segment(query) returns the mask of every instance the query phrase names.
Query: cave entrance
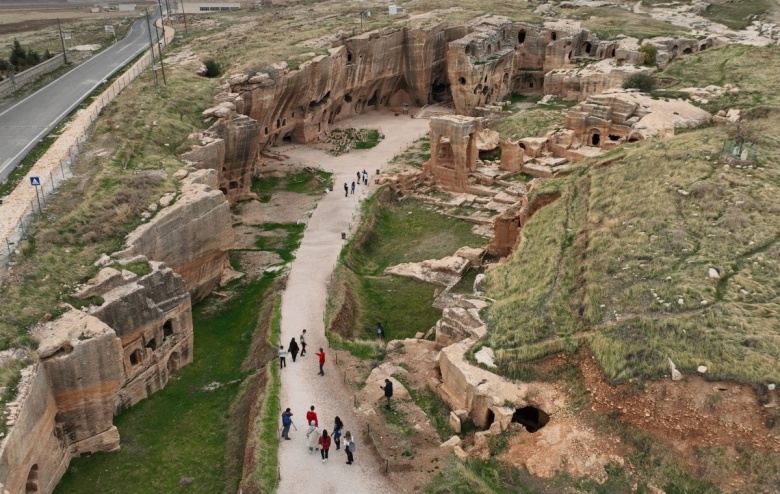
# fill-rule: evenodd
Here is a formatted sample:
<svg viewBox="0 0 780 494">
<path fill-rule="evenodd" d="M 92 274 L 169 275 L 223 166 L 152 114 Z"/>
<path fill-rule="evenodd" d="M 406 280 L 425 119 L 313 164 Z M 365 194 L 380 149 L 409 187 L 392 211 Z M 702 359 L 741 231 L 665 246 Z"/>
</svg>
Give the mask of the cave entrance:
<svg viewBox="0 0 780 494">
<path fill-rule="evenodd" d="M 287 142 L 291 143 L 292 141 L 292 132 L 290 132 L 285 135 L 282 140 L 283 142 Z"/>
<path fill-rule="evenodd" d="M 29 471 L 26 483 L 25 494 L 38 493 L 39 491 L 39 480 L 38 471 L 39 469 L 37 464 L 34 464 Z"/>
<path fill-rule="evenodd" d="M 518 33 L 518 42 L 519 44 L 523 44 L 525 42 L 526 34 L 525 30 L 523 30 L 521 29 Z"/>
<path fill-rule="evenodd" d="M 615 135 L 610 134 L 609 137 L 610 141 L 619 141 L 620 137 L 621 136 Z"/>
<path fill-rule="evenodd" d="M 163 327 L 163 331 L 164 341 L 166 340 L 173 335 L 173 327 L 172 320 L 168 320 L 164 323 Z"/>
<path fill-rule="evenodd" d="M 378 90 L 375 90 L 372 96 L 367 102 L 367 106 L 376 106 L 378 102 L 379 98 L 378 94 Z"/>
<path fill-rule="evenodd" d="M 488 409 L 487 412 L 487 416 L 486 418 L 484 430 L 489 430 L 492 424 L 495 420 L 495 414 L 492 409 Z"/>
<path fill-rule="evenodd" d="M 583 51 L 584 54 L 589 55 L 591 51 L 592 47 L 592 46 L 590 42 L 585 42 L 582 47 Z"/>
<path fill-rule="evenodd" d="M 690 48 L 686 48 L 683 50 L 683 54 L 690 54 L 692 53 L 692 49 Z"/>
<path fill-rule="evenodd" d="M 174 372 L 179 369 L 180 365 L 180 358 L 178 352 L 173 352 L 168 360 L 167 364 L 167 368 L 170 373 Z"/>
<path fill-rule="evenodd" d="M 448 94 L 449 86 L 443 83 L 439 83 L 439 79 L 435 79 L 431 85 L 431 96 L 432 102 L 445 102 L 448 98 Z"/>
<path fill-rule="evenodd" d="M 157 347 L 156 340 L 157 339 L 153 338 L 149 340 L 150 341 L 146 344 L 146 348 L 151 349 L 149 350 L 155 351 Z"/>
<path fill-rule="evenodd" d="M 542 410 L 532 406 L 524 406 L 526 407 L 516 409 L 512 418 L 512 422 L 519 423 L 523 425 L 529 433 L 534 433 L 545 426 L 549 421 L 549 415 Z"/>
<path fill-rule="evenodd" d="M 598 147 L 600 142 L 600 133 L 596 132 L 592 132 L 589 140 L 591 146 Z"/>
<path fill-rule="evenodd" d="M 130 354 L 129 359 L 132 366 L 138 365 L 141 362 L 142 358 L 142 352 L 140 349 L 136 349 Z"/>
</svg>

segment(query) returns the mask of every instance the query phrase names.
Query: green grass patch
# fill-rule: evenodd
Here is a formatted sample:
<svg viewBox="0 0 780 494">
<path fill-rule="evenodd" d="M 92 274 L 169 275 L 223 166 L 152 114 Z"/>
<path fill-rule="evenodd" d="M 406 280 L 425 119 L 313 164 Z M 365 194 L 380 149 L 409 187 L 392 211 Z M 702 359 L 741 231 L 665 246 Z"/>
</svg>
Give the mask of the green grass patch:
<svg viewBox="0 0 780 494">
<path fill-rule="evenodd" d="M 268 174 L 252 178 L 251 191 L 258 194 L 262 197 L 272 191 L 282 191 L 300 193 L 321 193 L 324 189 L 332 186 L 332 174 L 321 170 L 305 168 L 299 171 L 282 175 Z M 268 202 L 270 195 L 267 200 L 262 202 Z"/>
<path fill-rule="evenodd" d="M 453 432 L 449 425 L 450 408 L 446 403 L 427 387 L 416 389 L 409 385 L 396 375 L 395 377 L 401 381 L 407 389 L 416 405 L 425 412 L 435 429 L 441 440 L 444 441 L 452 437 Z"/>
<path fill-rule="evenodd" d="M 339 350 L 346 350 L 354 356 L 363 360 L 378 361 L 384 360 L 387 352 L 382 344 L 376 338 L 372 340 L 362 340 L 358 339 L 352 340 L 345 339 L 338 335 L 332 332 L 327 332 L 326 335 L 332 348 Z"/>
<path fill-rule="evenodd" d="M 424 494 L 533 494 L 544 492 L 529 486 L 527 479 L 528 474 L 522 475 L 520 471 L 513 466 L 504 464 L 494 459 L 484 461 L 474 459 L 470 459 L 464 464 L 457 460 L 451 455 L 446 469 L 442 470 L 424 490 Z"/>
<path fill-rule="evenodd" d="M 116 417 L 115 422 L 122 439 L 122 450 L 114 453 L 99 453 L 87 458 L 75 458 L 56 490 L 57 494 L 96 491 L 108 493 L 147 493 L 174 492 L 182 489 L 181 479 L 193 479 L 185 489 L 195 492 L 236 492 L 240 472 L 226 472 L 226 442 L 229 427 L 227 409 L 237 396 L 241 382 L 250 374 L 239 370 L 258 322 L 257 304 L 266 296 L 273 279 L 273 275 L 268 275 L 237 290 L 235 297 L 225 301 L 209 298 L 194 307 L 193 316 L 195 336 L 194 361 L 174 374 L 165 388 Z M 203 388 L 213 382 L 221 383 L 218 388 L 208 391 Z"/>
<path fill-rule="evenodd" d="M 376 146 L 380 139 L 380 135 L 379 130 L 371 129 L 355 143 L 355 149 L 370 149 Z"/>
<path fill-rule="evenodd" d="M 752 24 L 753 19 L 761 19 L 772 7 L 772 3 L 767 0 L 740 0 L 742 1 L 728 2 L 709 3 L 706 8 L 700 15 L 714 22 L 722 24 L 733 30 L 742 30 Z"/>
<path fill-rule="evenodd" d="M 140 277 L 142 277 L 152 272 L 152 268 L 149 262 L 145 260 L 137 261 L 125 264 L 116 264 L 114 267 L 121 270 L 126 270 L 131 272 L 135 274 Z"/>
<path fill-rule="evenodd" d="M 286 262 L 290 262 L 295 258 L 294 253 L 303 237 L 306 224 L 297 224 L 267 223 L 262 225 L 262 232 L 271 232 L 271 235 L 259 235 L 255 244 L 258 249 L 268 251 L 276 252 Z"/>
<path fill-rule="evenodd" d="M 565 120 L 565 113 L 556 108 L 549 108 L 545 106 L 536 108 L 522 110 L 500 119 L 494 120 L 489 123 L 489 128 L 498 132 L 502 139 L 517 139 L 525 137 L 537 137 L 543 134 L 548 130 L 556 128 L 562 128 Z"/>
</svg>

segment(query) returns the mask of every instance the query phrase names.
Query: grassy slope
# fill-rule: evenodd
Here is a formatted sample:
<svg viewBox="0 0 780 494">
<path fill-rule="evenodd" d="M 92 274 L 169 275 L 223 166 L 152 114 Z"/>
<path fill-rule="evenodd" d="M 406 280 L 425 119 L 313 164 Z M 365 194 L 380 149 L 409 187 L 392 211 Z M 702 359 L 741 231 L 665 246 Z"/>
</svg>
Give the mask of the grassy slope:
<svg viewBox="0 0 780 494">
<path fill-rule="evenodd" d="M 488 310 L 491 324 L 490 343 L 496 348 L 502 370 L 512 375 L 520 370 L 522 362 L 575 346 L 584 337 L 608 377 L 622 380 L 635 376 L 657 376 L 668 372 L 667 357 L 671 357 L 683 371 L 693 371 L 699 365 L 707 365 L 713 375 L 757 383 L 780 380 L 776 357 L 780 351 L 780 338 L 775 323 L 780 306 L 777 296 L 780 285 L 780 208 L 776 207 L 777 188 L 780 184 L 780 143 L 773 130 L 780 126 L 780 116 L 772 113 L 743 126 L 762 143 L 759 157 L 762 170 L 726 170 L 716 161 L 728 130 L 723 125 L 683 133 L 671 139 L 653 139 L 624 147 L 625 157 L 606 168 L 592 169 L 567 179 L 554 181 L 563 193 L 561 199 L 538 212 L 523 230 L 518 251 L 506 265 L 488 272 L 489 295 L 499 300 Z M 779 54 L 775 48 L 735 48 L 716 49 L 673 64 L 667 73 L 683 74 L 677 64 L 684 64 L 694 78 L 705 73 L 744 88 L 734 102 L 747 107 L 753 101 L 775 104 L 777 97 L 769 82 L 769 91 L 763 92 L 760 81 L 769 80 Z M 724 273 L 720 282 L 708 278 L 708 267 L 716 267 Z M 742 77 L 749 63 L 755 84 Z M 677 189 L 691 192 L 683 197 Z"/>
<path fill-rule="evenodd" d="M 349 245 L 343 256 L 345 264 L 356 276 L 349 277 L 358 295 L 359 303 L 358 317 L 353 332 L 356 337 L 375 338 L 376 322 L 381 321 L 385 328 L 386 340 L 409 337 L 420 331 L 427 331 L 440 316 L 440 312 L 431 307 L 436 286 L 407 278 L 382 274 L 386 267 L 406 262 L 414 262 L 451 255 L 460 247 L 466 245 L 477 247 L 486 244 L 485 239 L 473 234 L 469 224 L 443 216 L 422 203 L 410 200 L 398 202 L 391 199 L 374 202 L 370 207 L 369 216 L 376 219 L 357 234 L 361 241 Z"/>
</svg>

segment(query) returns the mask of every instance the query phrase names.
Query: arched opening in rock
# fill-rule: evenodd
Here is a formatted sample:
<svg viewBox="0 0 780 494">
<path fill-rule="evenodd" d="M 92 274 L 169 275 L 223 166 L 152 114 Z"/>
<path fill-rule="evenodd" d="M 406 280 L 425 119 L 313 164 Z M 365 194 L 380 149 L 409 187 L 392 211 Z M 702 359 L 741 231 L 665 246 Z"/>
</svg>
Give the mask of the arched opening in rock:
<svg viewBox="0 0 780 494">
<path fill-rule="evenodd" d="M 488 55 L 491 55 L 493 50 L 491 44 L 488 44 L 486 50 Z"/>
<path fill-rule="evenodd" d="M 483 83 L 487 83 L 488 81 L 488 75 L 485 75 L 483 81 Z"/>
<path fill-rule="evenodd" d="M 167 365 L 167 369 L 169 373 L 174 372 L 179 369 L 180 365 L 180 358 L 178 352 L 173 352 L 168 360 Z"/>
<path fill-rule="evenodd" d="M 171 337 L 174 333 L 172 320 L 168 320 L 164 323 L 163 327 L 163 331 L 164 341 Z"/>
<path fill-rule="evenodd" d="M 285 142 L 291 143 L 292 141 L 292 132 L 289 133 L 288 133 L 283 137 L 282 141 Z"/>
<path fill-rule="evenodd" d="M 528 406 L 514 410 L 515 411 L 512 418 L 512 422 L 519 423 L 523 425 L 529 433 L 534 433 L 545 426 L 549 421 L 549 415 L 542 410 L 532 406 Z"/>
<path fill-rule="evenodd" d="M 700 47 L 700 51 L 703 51 L 707 49 L 707 45 L 706 44 L 702 44 Z"/>
<path fill-rule="evenodd" d="M 229 185 L 229 189 L 237 189 L 238 187 L 238 182 L 236 181 L 230 181 L 228 185 Z"/>
<path fill-rule="evenodd" d="M 140 349 L 136 349 L 129 355 L 130 364 L 134 366 L 139 364 L 142 360 L 142 352 Z"/>
<path fill-rule="evenodd" d="M 490 86 L 485 86 L 484 88 L 483 86 L 482 93 L 483 95 L 487 95 L 490 88 L 488 87 Z"/>
<path fill-rule="evenodd" d="M 311 101 L 309 104 L 309 108 L 312 109 L 321 106 L 329 100 L 330 92 L 329 90 L 322 98 L 316 101 Z"/>
<path fill-rule="evenodd" d="M 673 56 L 676 56 L 678 53 L 678 46 L 676 45 L 675 44 L 672 48 L 672 52 Z"/>
<path fill-rule="evenodd" d="M 611 50 L 610 55 L 611 58 L 614 58 L 616 55 L 616 48 L 613 47 Z"/>
<path fill-rule="evenodd" d="M 609 135 L 610 142 L 611 141 L 618 141 L 620 138 L 620 136 L 614 135 Z"/>
<path fill-rule="evenodd" d="M 153 351 L 156 350 L 157 346 L 156 340 L 157 339 L 153 338 L 148 341 L 145 347 Z"/>
<path fill-rule="evenodd" d="M 567 59 L 570 60 L 571 60 L 572 56 L 572 51 L 569 51 L 567 54 Z"/>
<path fill-rule="evenodd" d="M 225 195 L 229 194 L 228 193 L 227 189 L 223 188 L 225 187 L 220 187 L 219 190 Z"/>
<path fill-rule="evenodd" d="M 550 38 L 552 41 L 556 41 L 557 39 L 557 33 L 554 31 L 553 30 L 550 34 Z"/>
<path fill-rule="evenodd" d="M 482 90 L 482 85 L 478 85 L 474 88 L 473 92 L 475 95 Z"/>
<path fill-rule="evenodd" d="M 505 73 L 502 79 L 502 82 L 505 84 L 507 84 L 509 80 L 509 74 L 507 73 Z"/>
<path fill-rule="evenodd" d="M 464 76 L 463 78 L 462 76 L 458 78 L 459 84 L 464 85 L 466 84 L 466 80 Z"/>
<path fill-rule="evenodd" d="M 367 105 L 370 106 L 376 106 L 378 101 L 378 90 L 375 90 L 371 98 L 368 100 Z"/>
<path fill-rule="evenodd" d="M 470 55 L 472 50 L 470 45 L 466 45 L 464 51 L 466 55 Z"/>
<path fill-rule="evenodd" d="M 636 134 L 633 134 L 628 138 L 627 142 L 637 142 L 641 140 L 641 137 Z"/>
<path fill-rule="evenodd" d="M 592 48 L 592 46 L 590 42 L 585 42 L 583 45 L 582 49 L 584 54 L 590 54 L 590 52 Z"/>
<path fill-rule="evenodd" d="M 352 102 L 353 99 L 351 95 L 350 94 L 346 94 L 344 97 L 344 101 L 348 103 Z"/>
<path fill-rule="evenodd" d="M 519 148 L 523 150 L 524 151 L 528 150 L 526 149 L 526 145 L 524 143 L 520 142 L 521 143 L 518 143 Z"/>
<path fill-rule="evenodd" d="M 440 147 L 439 145 L 437 156 L 440 161 L 444 162 L 453 159 L 453 152 L 452 147 L 449 140 L 443 140 L 446 138 L 442 138 L 442 141 L 440 141 Z"/>
<path fill-rule="evenodd" d="M 689 47 L 690 48 L 686 48 L 683 50 L 683 54 L 690 54 L 692 53 L 692 49 Z"/>
<path fill-rule="evenodd" d="M 222 167 L 222 173 L 226 173 L 227 172 L 227 168 L 226 167 Z"/>
<path fill-rule="evenodd" d="M 283 119 L 282 122 L 282 126 L 286 126 L 287 124 L 286 119 Z"/>
<path fill-rule="evenodd" d="M 529 81 L 528 86 L 530 88 L 534 88 L 534 83 L 533 81 Z"/>
<path fill-rule="evenodd" d="M 488 409 L 487 412 L 487 416 L 486 418 L 484 430 L 488 430 L 494 421 L 495 419 L 495 414 L 492 409 Z"/>
<path fill-rule="evenodd" d="M 590 136 L 589 142 L 590 141 L 590 146 L 598 146 L 600 142 L 600 133 L 593 131 Z"/>
<path fill-rule="evenodd" d="M 269 131 L 268 127 L 266 126 L 264 129 L 264 134 L 267 135 L 268 135 Z"/>
<path fill-rule="evenodd" d="M 38 471 L 39 469 L 37 464 L 34 464 L 30 469 L 26 482 L 26 486 L 25 490 L 26 494 L 37 493 L 39 492 L 39 482 Z"/>
<path fill-rule="evenodd" d="M 350 63 L 353 61 L 353 56 L 352 52 L 348 51 L 347 52 L 347 62 Z"/>
<path fill-rule="evenodd" d="M 277 129 L 281 127 L 281 119 L 277 119 L 276 123 L 276 127 Z"/>
<path fill-rule="evenodd" d="M 431 97 L 434 102 L 442 102 L 448 100 L 448 90 L 449 86 L 445 83 L 439 83 L 439 79 L 435 79 L 431 87 Z"/>
<path fill-rule="evenodd" d="M 526 38 L 526 34 L 525 30 L 520 30 L 518 33 L 518 42 L 519 44 L 523 44 L 524 43 Z"/>
</svg>

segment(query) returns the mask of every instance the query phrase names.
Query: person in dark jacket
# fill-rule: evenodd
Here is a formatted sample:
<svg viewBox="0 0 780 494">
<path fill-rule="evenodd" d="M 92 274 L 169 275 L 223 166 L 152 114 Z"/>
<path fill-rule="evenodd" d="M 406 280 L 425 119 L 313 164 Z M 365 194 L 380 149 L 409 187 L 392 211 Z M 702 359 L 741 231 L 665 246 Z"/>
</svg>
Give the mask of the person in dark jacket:
<svg viewBox="0 0 780 494">
<path fill-rule="evenodd" d="M 293 337 L 289 345 L 288 350 L 292 358 L 293 362 L 297 361 L 296 360 L 297 355 L 299 351 L 299 347 L 294 337 Z"/>
<path fill-rule="evenodd" d="M 290 426 L 292 425 L 292 421 L 291 417 L 293 414 L 290 408 L 287 408 L 282 414 L 282 431 L 281 435 L 284 440 L 290 440 L 289 434 Z"/>
<path fill-rule="evenodd" d="M 320 445 L 320 450 L 323 464 L 328 458 L 328 454 L 331 443 L 331 438 L 328 434 L 327 430 L 323 430 L 322 434 L 317 443 Z"/>
<path fill-rule="evenodd" d="M 336 446 L 336 450 L 340 450 L 340 439 L 342 434 L 342 430 L 344 425 L 340 418 L 337 415 L 335 418 L 335 424 L 333 430 L 332 437 L 334 442 Z"/>
<path fill-rule="evenodd" d="M 384 395 L 386 399 L 386 409 L 390 411 L 390 402 L 393 395 L 393 384 L 389 379 L 385 379 L 385 386 L 380 386 L 380 388 L 384 390 Z"/>
</svg>

